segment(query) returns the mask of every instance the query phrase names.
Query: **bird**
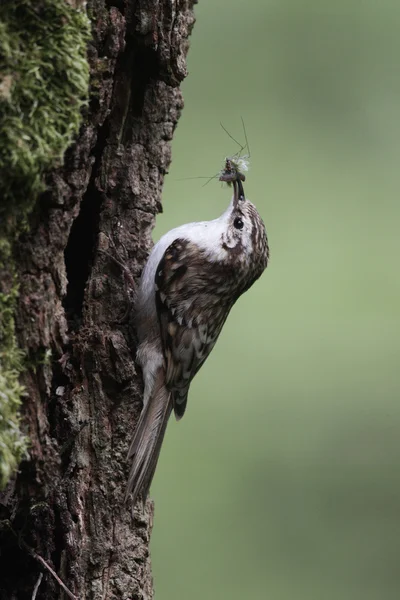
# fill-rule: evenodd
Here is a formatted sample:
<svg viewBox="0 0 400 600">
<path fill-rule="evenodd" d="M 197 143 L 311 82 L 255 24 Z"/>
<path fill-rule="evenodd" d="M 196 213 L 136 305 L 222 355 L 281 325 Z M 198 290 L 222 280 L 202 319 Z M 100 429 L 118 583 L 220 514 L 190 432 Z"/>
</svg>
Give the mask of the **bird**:
<svg viewBox="0 0 400 600">
<path fill-rule="evenodd" d="M 233 187 L 233 196 L 228 207 L 222 215 L 214 220 L 185 224 L 166 233 L 154 246 L 149 256 L 140 280 L 136 303 L 137 361 L 142 368 L 144 387 L 143 407 L 127 455 L 131 464 L 124 502 L 130 500 L 133 506 L 140 497 L 145 503 L 155 471 L 168 421 L 173 410 L 177 421 L 182 418 L 186 409 L 189 388 L 192 380 L 211 352 L 232 307 L 240 296 L 262 275 L 269 261 L 269 247 L 265 226 L 255 206 L 245 196 L 243 187 L 244 175 L 237 161 L 227 159 L 219 178 Z"/>
</svg>

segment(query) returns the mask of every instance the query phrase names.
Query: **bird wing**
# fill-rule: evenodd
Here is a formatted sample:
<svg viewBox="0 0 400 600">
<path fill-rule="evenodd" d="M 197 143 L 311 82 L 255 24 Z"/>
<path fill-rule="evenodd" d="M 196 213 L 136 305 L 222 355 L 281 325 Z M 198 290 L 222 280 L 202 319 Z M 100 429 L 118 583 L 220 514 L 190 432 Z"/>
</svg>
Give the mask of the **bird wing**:
<svg viewBox="0 0 400 600">
<path fill-rule="evenodd" d="M 189 386 L 191 381 L 206 359 L 214 345 L 231 307 L 231 303 L 227 292 L 226 281 L 222 267 L 211 266 L 204 253 L 193 243 L 187 240 L 178 238 L 166 250 L 158 266 L 155 277 L 156 303 L 166 366 L 166 386 L 171 391 L 176 419 L 181 418 L 185 411 Z"/>
</svg>

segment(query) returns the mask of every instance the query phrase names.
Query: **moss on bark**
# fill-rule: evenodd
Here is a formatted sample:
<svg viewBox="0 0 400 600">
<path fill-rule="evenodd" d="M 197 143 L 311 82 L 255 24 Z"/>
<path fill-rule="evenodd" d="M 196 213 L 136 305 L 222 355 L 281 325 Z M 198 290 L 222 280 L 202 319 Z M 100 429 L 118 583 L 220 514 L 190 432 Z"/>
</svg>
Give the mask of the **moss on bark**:
<svg viewBox="0 0 400 600">
<path fill-rule="evenodd" d="M 14 283 L 9 293 L 0 293 L 0 489 L 6 484 L 11 474 L 17 467 L 27 447 L 27 440 L 20 431 L 19 424 L 19 407 L 23 390 L 19 382 L 19 376 L 22 368 L 23 354 L 17 345 L 14 330 L 14 311 L 17 294 L 17 285 L 13 276 Z"/>
<path fill-rule="evenodd" d="M 22 229 L 27 226 L 29 214 L 33 208 L 38 194 L 45 189 L 43 174 L 48 170 L 62 164 L 63 155 L 80 127 L 82 110 L 88 99 L 89 73 L 86 50 L 90 32 L 90 23 L 84 10 L 75 8 L 65 0 L 22 0 L 1 3 L 0 8 L 0 287 L 0 488 L 5 484 L 26 450 L 27 441 L 19 429 L 19 404 L 23 390 L 18 380 L 23 367 L 22 352 L 18 347 L 15 335 L 14 315 L 18 293 L 18 283 L 12 256 L 13 243 Z"/>
</svg>

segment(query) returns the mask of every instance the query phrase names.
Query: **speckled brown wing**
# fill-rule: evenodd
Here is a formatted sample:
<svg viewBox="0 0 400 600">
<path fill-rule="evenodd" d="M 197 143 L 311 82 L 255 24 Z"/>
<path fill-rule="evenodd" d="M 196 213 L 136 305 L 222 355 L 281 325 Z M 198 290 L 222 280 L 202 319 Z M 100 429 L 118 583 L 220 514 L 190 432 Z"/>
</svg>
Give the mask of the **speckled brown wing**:
<svg viewBox="0 0 400 600">
<path fill-rule="evenodd" d="M 220 332 L 232 305 L 232 299 L 229 293 L 229 272 L 217 263 L 211 268 L 203 252 L 193 243 L 183 239 L 177 239 L 167 249 L 157 268 L 155 279 L 156 289 L 156 301 L 166 366 L 166 386 L 171 391 L 176 419 L 181 418 L 185 411 L 189 386 L 192 379 L 202 365 L 212 349 Z"/>
</svg>

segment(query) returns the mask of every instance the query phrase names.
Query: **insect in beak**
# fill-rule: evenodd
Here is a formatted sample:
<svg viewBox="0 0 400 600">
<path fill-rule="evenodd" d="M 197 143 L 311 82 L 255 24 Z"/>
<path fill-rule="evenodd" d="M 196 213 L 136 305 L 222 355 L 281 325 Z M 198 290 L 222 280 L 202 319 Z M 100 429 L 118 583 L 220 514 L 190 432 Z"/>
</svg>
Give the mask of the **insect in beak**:
<svg viewBox="0 0 400 600">
<path fill-rule="evenodd" d="M 226 161 L 224 170 L 220 174 L 219 180 L 228 183 L 228 185 L 232 184 L 234 188 L 234 206 L 240 201 L 244 201 L 245 199 L 244 189 L 242 184 L 245 180 L 245 175 L 239 171 L 233 160 L 227 158 Z"/>
</svg>

